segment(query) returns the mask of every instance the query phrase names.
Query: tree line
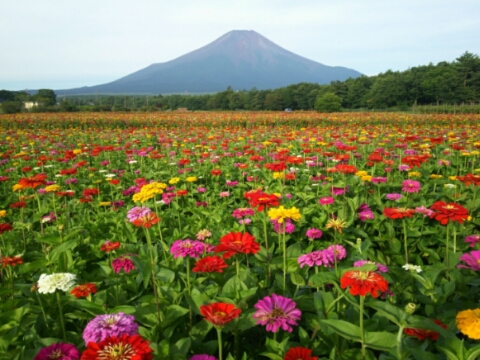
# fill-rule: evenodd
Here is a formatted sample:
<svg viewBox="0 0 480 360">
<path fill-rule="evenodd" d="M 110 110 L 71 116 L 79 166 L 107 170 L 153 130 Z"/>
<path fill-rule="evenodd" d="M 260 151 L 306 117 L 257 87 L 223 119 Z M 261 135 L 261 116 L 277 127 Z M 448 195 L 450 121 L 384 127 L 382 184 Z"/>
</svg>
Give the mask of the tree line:
<svg viewBox="0 0 480 360">
<path fill-rule="evenodd" d="M 409 109 L 413 106 L 427 105 L 444 106 L 478 103 L 480 99 L 480 56 L 466 52 L 454 61 L 414 67 L 404 71 L 387 71 L 374 76 L 364 76 L 344 81 L 335 81 L 325 85 L 313 83 L 302 83 L 270 90 L 260 90 L 256 89 L 235 91 L 230 87 L 224 91 L 213 94 L 181 94 L 152 96 L 148 95 L 95 95 L 68 97 L 57 96 L 58 100 L 43 101 L 42 106 L 31 110 L 90 111 L 146 111 L 175 110 L 179 108 L 186 108 L 191 111 L 200 110 L 250 110 L 254 111 L 291 109 L 298 110 L 339 111 L 343 109 L 394 109 L 401 110 Z M 7 98 L 3 89 L 0 93 L 0 100 L 4 99 L 18 103 L 18 98 L 29 97 L 23 92 L 16 92 L 11 100 Z M 48 90 L 44 89 L 37 92 L 35 98 L 45 100 Z"/>
</svg>

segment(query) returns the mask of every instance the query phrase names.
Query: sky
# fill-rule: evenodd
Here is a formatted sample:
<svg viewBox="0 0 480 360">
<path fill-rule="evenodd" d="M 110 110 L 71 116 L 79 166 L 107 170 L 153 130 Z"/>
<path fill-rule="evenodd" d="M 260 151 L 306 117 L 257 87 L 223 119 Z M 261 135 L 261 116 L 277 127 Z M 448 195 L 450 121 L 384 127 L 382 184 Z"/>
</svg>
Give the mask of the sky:
<svg viewBox="0 0 480 360">
<path fill-rule="evenodd" d="M 352 68 L 366 75 L 375 75 L 388 70 L 401 71 L 415 66 L 454 60 L 466 51 L 480 55 L 480 0 L 287 0 L 103 0 L 44 0 L 40 1 L 22 0 L 0 0 L 0 89 L 17 90 L 46 88 L 59 90 L 108 83 L 153 64 L 169 61 L 206 45 L 232 30 L 254 30 L 280 46 L 296 54 L 326 65 Z"/>
</svg>

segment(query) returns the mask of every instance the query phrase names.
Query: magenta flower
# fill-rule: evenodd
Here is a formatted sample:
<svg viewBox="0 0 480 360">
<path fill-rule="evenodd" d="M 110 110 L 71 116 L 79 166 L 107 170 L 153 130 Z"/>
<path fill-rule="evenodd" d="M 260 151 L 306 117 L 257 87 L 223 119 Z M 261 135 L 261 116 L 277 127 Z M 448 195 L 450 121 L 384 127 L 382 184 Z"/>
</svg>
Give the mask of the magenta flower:
<svg viewBox="0 0 480 360">
<path fill-rule="evenodd" d="M 422 207 L 416 207 L 415 209 L 415 213 L 421 214 L 425 217 L 430 217 L 434 212 L 434 211 L 429 209 L 424 206 L 420 206 Z"/>
<path fill-rule="evenodd" d="M 473 252 L 463 254 L 460 258 L 460 260 L 464 262 L 467 265 L 461 264 L 456 266 L 459 268 L 464 268 L 469 269 L 475 271 L 480 271 L 480 250 L 475 250 L 477 251 L 471 251 Z"/>
<path fill-rule="evenodd" d="M 409 171 L 411 169 L 410 166 L 402 164 L 398 165 L 398 170 L 401 171 Z"/>
<path fill-rule="evenodd" d="M 301 311 L 296 308 L 296 304 L 293 300 L 280 295 L 272 294 L 272 296 L 267 296 L 257 302 L 254 306 L 257 310 L 253 316 L 253 318 L 257 319 L 257 324 L 266 325 L 266 331 L 276 332 L 281 328 L 285 331 L 292 332 L 292 325 L 298 325 L 297 322 L 301 316 Z"/>
<path fill-rule="evenodd" d="M 377 266 L 377 271 L 381 273 L 385 273 L 388 272 L 388 267 L 382 264 L 371 261 L 365 260 L 361 260 L 354 262 L 353 266 L 356 267 L 360 267 L 366 264 L 373 264 Z"/>
<path fill-rule="evenodd" d="M 189 256 L 193 258 L 199 257 L 205 250 L 205 245 L 201 242 L 196 240 L 187 239 L 183 240 L 176 240 L 172 245 L 169 251 L 173 254 L 174 258 L 178 258 L 180 256 L 185 257 Z"/>
<path fill-rule="evenodd" d="M 342 187 L 332 187 L 331 190 L 331 194 L 335 196 L 341 195 L 348 191 L 349 187 L 344 188 Z"/>
<path fill-rule="evenodd" d="M 324 205 L 322 206 L 332 204 L 334 202 L 334 198 L 330 196 L 326 197 L 323 197 L 319 199 L 319 204 Z"/>
<path fill-rule="evenodd" d="M 313 241 L 314 239 L 318 239 L 322 237 L 322 231 L 318 229 L 314 228 L 311 228 L 306 231 L 306 236 L 310 239 L 308 240 Z"/>
<path fill-rule="evenodd" d="M 301 255 L 298 259 L 298 263 L 300 264 L 300 268 L 302 268 L 306 265 L 310 267 L 316 266 L 320 266 L 331 267 L 331 263 L 327 255 L 325 250 L 318 250 L 307 254 Z"/>
<path fill-rule="evenodd" d="M 272 219 L 270 220 L 274 227 L 275 232 L 279 234 L 283 234 L 283 225 L 285 225 L 285 231 L 288 235 L 289 234 L 293 233 L 295 229 L 295 225 L 291 222 L 291 220 L 287 218 L 283 224 L 281 224 L 276 220 L 278 219 Z"/>
<path fill-rule="evenodd" d="M 111 314 L 99 315 L 89 322 L 85 328 L 83 334 L 83 338 L 86 345 L 90 342 L 99 342 L 104 340 L 109 337 L 118 336 L 125 334 L 132 336 L 138 333 L 138 325 L 135 321 L 134 316 L 125 314 L 122 312 L 115 314 Z"/>
<path fill-rule="evenodd" d="M 148 207 L 140 207 L 136 206 L 129 210 L 127 214 L 127 217 L 130 222 L 134 222 L 134 221 L 143 217 L 144 217 L 152 212 Z"/>
<path fill-rule="evenodd" d="M 413 180 L 404 180 L 402 184 L 402 191 L 409 193 L 418 193 L 420 189 L 420 182 Z"/>
<path fill-rule="evenodd" d="M 119 274 L 122 269 L 127 273 L 135 269 L 134 263 L 132 261 L 129 257 L 128 255 L 124 255 L 117 258 L 112 261 L 112 266 L 115 272 L 115 273 Z"/>
<path fill-rule="evenodd" d="M 387 194 L 386 197 L 388 200 L 394 201 L 399 200 L 402 196 L 401 194 L 395 193 L 390 193 L 392 194 Z"/>
<path fill-rule="evenodd" d="M 374 213 L 372 211 L 368 210 L 364 211 L 363 211 L 358 214 L 359 219 L 363 222 L 367 220 L 373 220 L 375 217 Z"/>
<path fill-rule="evenodd" d="M 378 184 L 379 183 L 385 183 L 387 182 L 387 178 L 385 177 L 374 177 L 371 179 L 372 183 Z"/>
<path fill-rule="evenodd" d="M 465 242 L 470 243 L 470 247 L 474 247 L 476 243 L 480 243 L 480 235 L 470 235 L 465 237 Z"/>
<path fill-rule="evenodd" d="M 39 353 L 34 357 L 34 360 L 49 360 L 53 359 L 62 360 L 78 360 L 80 356 L 78 349 L 74 345 L 65 343 L 55 343 L 42 349 L 41 349 Z"/>
<path fill-rule="evenodd" d="M 235 209 L 232 213 L 232 217 L 234 217 L 238 219 L 249 216 L 254 216 L 255 214 L 254 210 L 250 208 L 237 208 L 239 209 Z"/>
<path fill-rule="evenodd" d="M 332 264 L 334 264 L 335 260 L 338 261 L 344 259 L 347 255 L 346 249 L 341 245 L 331 245 L 325 250 L 326 254 L 327 257 Z"/>
<path fill-rule="evenodd" d="M 190 358 L 189 360 L 219 360 L 215 357 L 210 355 L 204 354 L 198 354 L 200 355 L 195 355 Z"/>
</svg>

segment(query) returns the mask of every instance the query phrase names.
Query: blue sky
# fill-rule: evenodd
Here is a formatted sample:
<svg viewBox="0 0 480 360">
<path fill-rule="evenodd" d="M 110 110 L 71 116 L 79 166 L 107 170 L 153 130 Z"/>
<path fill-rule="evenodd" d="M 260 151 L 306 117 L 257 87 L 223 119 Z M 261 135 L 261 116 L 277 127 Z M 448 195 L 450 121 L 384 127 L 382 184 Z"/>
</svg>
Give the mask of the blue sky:
<svg viewBox="0 0 480 360">
<path fill-rule="evenodd" d="M 374 75 L 387 70 L 404 70 L 414 66 L 453 60 L 466 51 L 480 55 L 480 0 L 405 0 L 401 1 L 381 0 L 288 0 L 245 0 L 239 1 L 221 0 L 105 0 L 59 1 L 3 0 L 0 16 L 0 89 L 16 90 L 45 88 L 60 89 L 97 85 L 115 80 L 154 63 L 165 62 L 206 45 L 231 30 L 254 30 L 286 49 L 304 57 L 327 65 L 349 67 L 368 75 Z"/>
</svg>

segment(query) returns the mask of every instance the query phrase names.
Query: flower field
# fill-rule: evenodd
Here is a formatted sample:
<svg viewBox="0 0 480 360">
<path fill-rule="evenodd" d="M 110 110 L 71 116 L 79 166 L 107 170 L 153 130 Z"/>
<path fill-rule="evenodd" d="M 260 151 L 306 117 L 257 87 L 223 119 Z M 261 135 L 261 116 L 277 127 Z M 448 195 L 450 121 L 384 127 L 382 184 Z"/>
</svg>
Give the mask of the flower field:
<svg viewBox="0 0 480 360">
<path fill-rule="evenodd" d="M 444 115 L 276 113 L 167 113 L 151 114 L 34 114 L 0 115 L 0 359 L 71 360 L 109 359 L 278 360 L 351 359 L 443 359 L 474 360 L 480 356 L 480 194 L 476 193 L 480 182 L 480 115 Z"/>
</svg>

